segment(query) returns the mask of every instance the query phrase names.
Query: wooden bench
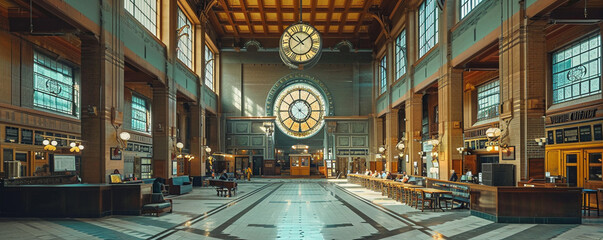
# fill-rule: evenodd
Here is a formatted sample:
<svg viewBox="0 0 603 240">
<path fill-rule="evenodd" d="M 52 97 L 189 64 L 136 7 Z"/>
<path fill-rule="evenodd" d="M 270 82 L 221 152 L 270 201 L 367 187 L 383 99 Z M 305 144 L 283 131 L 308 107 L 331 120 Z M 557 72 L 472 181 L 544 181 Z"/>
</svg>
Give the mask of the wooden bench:
<svg viewBox="0 0 603 240">
<path fill-rule="evenodd" d="M 209 185 L 212 186 L 216 187 L 217 195 L 218 196 L 225 196 L 226 192 L 228 192 L 228 197 L 232 197 L 232 192 L 236 193 L 237 183 L 233 181 L 229 181 L 221 180 L 210 179 L 209 181 Z"/>
</svg>

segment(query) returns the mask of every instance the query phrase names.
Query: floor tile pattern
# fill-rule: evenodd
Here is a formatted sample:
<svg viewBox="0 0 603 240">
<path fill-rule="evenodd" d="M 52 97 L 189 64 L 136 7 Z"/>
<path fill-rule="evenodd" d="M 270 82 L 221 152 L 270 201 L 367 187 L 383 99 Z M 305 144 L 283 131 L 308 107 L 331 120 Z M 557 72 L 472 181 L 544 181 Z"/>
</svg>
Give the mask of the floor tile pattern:
<svg viewBox="0 0 603 240">
<path fill-rule="evenodd" d="M 192 193 L 180 196 L 170 196 L 174 202 L 174 212 L 157 217 L 151 216 L 116 216 L 93 219 L 62 219 L 0 218 L 0 239 L 263 239 L 448 239 L 603 239 L 603 218 L 585 218 L 582 225 L 506 224 L 499 224 L 470 215 L 467 210 L 453 210 L 444 212 L 420 211 L 385 197 L 381 194 L 341 180 L 307 179 L 253 179 L 253 182 L 241 182 L 236 195 L 230 198 L 217 197 L 213 188 L 196 187 Z"/>
</svg>

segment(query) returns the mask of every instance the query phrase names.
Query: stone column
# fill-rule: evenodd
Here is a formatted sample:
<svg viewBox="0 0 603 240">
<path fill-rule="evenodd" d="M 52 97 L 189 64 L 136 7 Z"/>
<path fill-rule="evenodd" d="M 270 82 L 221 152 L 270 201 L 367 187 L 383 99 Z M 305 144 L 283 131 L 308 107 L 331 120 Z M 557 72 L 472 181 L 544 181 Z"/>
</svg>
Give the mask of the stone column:
<svg viewBox="0 0 603 240">
<path fill-rule="evenodd" d="M 102 19 L 104 26 L 100 36 L 96 36 L 86 33 L 80 35 L 81 43 L 81 86 L 82 114 L 81 119 L 82 139 L 86 147 L 82 152 L 81 175 L 84 182 L 91 183 L 103 183 L 108 182 L 109 176 L 116 169 L 123 173 L 123 160 L 110 160 L 110 152 L 112 147 L 118 147 L 117 139 L 123 122 L 124 86 L 124 65 L 123 42 L 119 41 L 120 24 L 123 13 L 123 2 L 119 0 L 105 0 L 101 2 L 101 9 L 111 9 L 103 12 Z"/>
<path fill-rule="evenodd" d="M 203 138 L 203 127 L 202 123 L 203 113 L 203 108 L 198 104 L 191 104 L 190 109 L 191 113 L 190 126 L 190 149 L 191 153 L 195 158 L 190 161 L 190 176 L 202 176 L 206 173 L 203 170 L 203 166 L 205 163 L 205 154 Z"/>
<path fill-rule="evenodd" d="M 393 172 L 392 163 L 398 161 L 393 156 L 397 156 L 398 150 L 395 148 L 399 140 L 398 137 L 399 128 L 398 123 L 398 113 L 399 109 L 395 108 L 391 108 L 389 113 L 386 114 L 386 126 L 384 126 L 386 129 L 385 143 L 386 147 L 386 153 L 387 167 L 388 165 L 387 171 Z M 399 165 L 398 168 L 402 168 Z"/>
<path fill-rule="evenodd" d="M 440 141 L 438 153 L 439 167 L 439 173 L 440 179 L 449 179 L 450 172 L 452 168 L 453 161 L 458 164 L 462 164 L 462 155 L 455 149 L 463 146 L 463 132 L 461 127 L 461 123 L 463 116 L 463 85 L 462 70 L 456 69 L 448 68 L 446 73 L 439 78 L 438 83 L 438 89 L 439 123 L 438 132 Z"/>
<path fill-rule="evenodd" d="M 535 143 L 534 138 L 544 136 L 544 123 L 542 119 L 545 109 L 546 69 L 547 55 L 545 47 L 544 29 L 546 22 L 541 20 L 535 21 L 524 19 L 524 10 L 508 19 L 502 26 L 502 39 L 499 46 L 500 88 L 502 106 L 500 116 L 501 122 L 500 127 L 502 131 L 501 142 L 515 148 L 515 160 L 506 160 L 501 162 L 514 164 L 516 168 L 515 181 L 528 178 L 528 159 L 536 157 L 540 158 L 544 157 L 544 150 Z"/>
<path fill-rule="evenodd" d="M 175 88 L 173 79 L 167 79 L 171 86 L 153 86 L 153 103 L 152 107 L 153 127 L 153 145 L 154 149 L 153 154 L 153 177 L 161 177 L 167 179 L 172 176 L 172 161 L 175 160 L 176 154 L 176 88 Z"/>
<path fill-rule="evenodd" d="M 407 153 L 409 157 L 409 161 L 406 166 L 407 174 L 420 175 L 422 171 L 422 166 L 423 158 L 417 153 L 422 151 L 421 138 L 421 134 L 422 106 L 422 94 L 411 94 L 410 99 L 406 101 L 405 112 L 406 110 L 406 127 L 407 131 L 406 135 L 407 141 Z M 414 167 L 414 162 L 417 162 L 417 168 Z"/>
</svg>

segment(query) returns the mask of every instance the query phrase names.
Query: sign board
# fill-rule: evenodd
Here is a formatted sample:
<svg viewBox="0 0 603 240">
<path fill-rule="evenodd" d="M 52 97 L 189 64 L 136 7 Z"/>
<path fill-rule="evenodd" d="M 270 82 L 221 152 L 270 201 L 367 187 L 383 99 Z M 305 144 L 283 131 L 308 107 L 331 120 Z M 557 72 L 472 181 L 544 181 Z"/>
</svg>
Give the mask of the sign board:
<svg viewBox="0 0 603 240">
<path fill-rule="evenodd" d="M 75 156 L 73 155 L 54 155 L 54 172 L 73 171 L 77 170 L 76 169 L 76 165 Z"/>
</svg>

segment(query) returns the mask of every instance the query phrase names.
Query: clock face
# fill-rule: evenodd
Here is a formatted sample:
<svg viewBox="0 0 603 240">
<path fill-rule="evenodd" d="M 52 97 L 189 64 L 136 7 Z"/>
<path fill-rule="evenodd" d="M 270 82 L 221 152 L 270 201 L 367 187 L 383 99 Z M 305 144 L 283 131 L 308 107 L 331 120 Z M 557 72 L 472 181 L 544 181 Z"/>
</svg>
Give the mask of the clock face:
<svg viewBox="0 0 603 240">
<path fill-rule="evenodd" d="M 290 136 L 297 138 L 306 138 L 312 136 L 321 129 L 324 124 L 325 108 L 325 103 L 321 94 L 313 87 L 306 84 L 294 84 L 287 87 L 280 92 L 276 99 L 274 110 L 274 114 L 277 118 L 277 126 L 285 133 Z"/>
<path fill-rule="evenodd" d="M 320 54 L 322 42 L 320 34 L 315 28 L 309 25 L 300 23 L 289 26 L 281 37 L 279 49 L 281 53 L 281 58 L 285 61 L 294 64 L 301 64 L 310 62 L 315 59 L 317 59 Z"/>
</svg>

